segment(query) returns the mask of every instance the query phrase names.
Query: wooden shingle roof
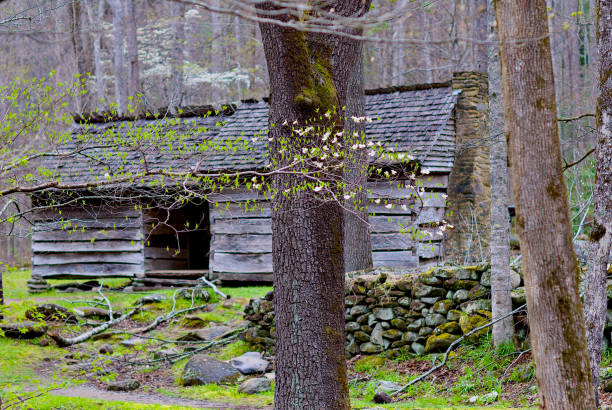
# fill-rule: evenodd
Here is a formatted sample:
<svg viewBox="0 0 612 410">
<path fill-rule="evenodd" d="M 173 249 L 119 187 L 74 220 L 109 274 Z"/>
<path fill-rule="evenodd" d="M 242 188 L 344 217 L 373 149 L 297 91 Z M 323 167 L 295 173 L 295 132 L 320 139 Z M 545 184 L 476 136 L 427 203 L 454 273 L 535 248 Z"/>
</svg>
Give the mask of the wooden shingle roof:
<svg viewBox="0 0 612 410">
<path fill-rule="evenodd" d="M 233 112 L 213 112 L 205 117 L 148 119 L 75 126 L 70 139 L 62 144 L 58 151 L 68 155 L 47 159 L 43 165 L 62 177 L 63 181 L 75 182 L 139 172 L 145 170 L 160 170 L 169 169 L 185 171 L 192 169 L 211 171 L 263 169 L 268 163 L 267 135 L 268 121 L 268 103 L 264 101 L 250 101 L 241 103 Z M 366 125 L 366 136 L 368 140 L 382 143 L 390 150 L 409 153 L 426 168 L 433 172 L 450 172 L 453 165 L 455 146 L 453 115 L 459 91 L 453 89 L 448 85 L 417 89 L 399 88 L 366 92 L 366 115 L 374 120 Z"/>
</svg>

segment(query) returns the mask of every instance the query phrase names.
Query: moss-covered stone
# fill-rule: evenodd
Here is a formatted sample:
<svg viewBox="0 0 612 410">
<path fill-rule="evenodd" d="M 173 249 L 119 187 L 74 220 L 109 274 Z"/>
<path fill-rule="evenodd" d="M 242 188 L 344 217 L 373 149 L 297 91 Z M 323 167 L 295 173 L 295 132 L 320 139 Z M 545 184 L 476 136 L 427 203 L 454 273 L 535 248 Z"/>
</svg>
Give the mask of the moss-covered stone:
<svg viewBox="0 0 612 410">
<path fill-rule="evenodd" d="M 387 339 L 392 340 L 394 340 L 401 339 L 402 335 L 402 331 L 395 329 L 389 329 L 382 332 L 382 336 Z"/>
<path fill-rule="evenodd" d="M 443 333 L 460 334 L 462 330 L 458 322 L 456 321 L 451 321 L 453 322 L 448 322 L 441 325 L 434 329 L 434 334 L 438 335 Z"/>
<path fill-rule="evenodd" d="M 459 338 L 459 336 L 448 333 L 443 333 L 438 335 L 433 335 L 427 338 L 425 346 L 425 353 L 438 353 L 446 351 L 453 342 Z"/>
<path fill-rule="evenodd" d="M 452 309 L 447 313 L 447 320 L 450 321 L 458 321 L 462 314 L 462 312 L 458 310 Z"/>
<path fill-rule="evenodd" d="M 370 370 L 375 369 L 385 364 L 385 358 L 374 355 L 371 356 L 365 356 L 356 361 L 354 365 L 356 371 L 360 372 L 364 372 Z"/>
<path fill-rule="evenodd" d="M 433 308 L 434 312 L 444 314 L 446 314 L 452 306 L 452 301 L 448 299 L 444 299 L 439 301 L 434 304 Z"/>
<path fill-rule="evenodd" d="M 361 352 L 370 354 L 374 353 L 378 353 L 382 352 L 383 348 L 382 346 L 373 344 L 374 343 L 367 342 L 360 345 L 360 350 Z"/>
<path fill-rule="evenodd" d="M 472 314 L 466 314 L 462 315 L 459 321 L 460 328 L 464 335 L 485 324 L 490 321 L 490 317 L 491 317 L 489 312 L 480 311 Z M 469 340 L 473 342 L 477 341 L 480 337 L 484 335 L 488 332 L 489 328 L 484 328 L 473 334 L 468 337 L 468 341 Z"/>
<path fill-rule="evenodd" d="M 413 290 L 413 298 L 432 297 L 441 297 L 446 294 L 446 290 L 442 288 L 433 287 L 420 283 L 415 283 Z"/>
<path fill-rule="evenodd" d="M 393 319 L 392 319 L 390 323 L 394 328 L 404 331 L 407 329 L 407 325 L 405 321 L 401 319 L 397 318 Z"/>
<path fill-rule="evenodd" d="M 469 299 L 476 299 L 481 298 L 485 296 L 489 293 L 487 289 L 481 285 L 478 285 L 473 287 L 473 288 L 469 290 L 468 295 Z"/>
</svg>

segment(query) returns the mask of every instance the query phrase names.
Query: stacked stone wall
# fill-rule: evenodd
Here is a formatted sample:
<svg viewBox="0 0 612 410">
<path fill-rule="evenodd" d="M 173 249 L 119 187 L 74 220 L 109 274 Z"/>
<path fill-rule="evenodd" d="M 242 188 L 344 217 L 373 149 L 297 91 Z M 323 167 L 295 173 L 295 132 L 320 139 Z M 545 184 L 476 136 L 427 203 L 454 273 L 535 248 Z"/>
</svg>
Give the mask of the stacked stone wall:
<svg viewBox="0 0 612 410">
<path fill-rule="evenodd" d="M 378 353 L 384 351 L 394 354 L 407 350 L 419 354 L 444 351 L 456 339 L 480 325 L 489 321 L 491 316 L 490 287 L 490 270 L 487 263 L 473 266 L 448 266 L 436 267 L 419 274 L 405 274 L 383 269 L 378 269 L 348 278 L 345 297 L 346 309 L 346 347 L 347 355 Z M 274 324 L 273 297 L 271 293 L 262 299 L 252 299 L 244 311 L 248 326 L 245 336 L 246 341 L 260 349 L 273 352 L 275 331 Z M 513 302 L 517 307 L 524 302 L 524 289 L 520 288 L 521 280 L 520 274 L 513 272 Z M 474 340 L 481 335 L 475 334 Z"/>
</svg>

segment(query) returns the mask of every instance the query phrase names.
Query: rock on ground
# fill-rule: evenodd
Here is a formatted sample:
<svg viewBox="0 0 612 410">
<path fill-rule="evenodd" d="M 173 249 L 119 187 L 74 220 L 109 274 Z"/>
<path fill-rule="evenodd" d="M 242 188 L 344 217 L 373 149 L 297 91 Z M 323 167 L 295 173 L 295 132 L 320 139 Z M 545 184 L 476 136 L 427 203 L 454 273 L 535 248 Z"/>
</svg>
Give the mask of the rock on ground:
<svg viewBox="0 0 612 410">
<path fill-rule="evenodd" d="M 43 335 L 47 332 L 47 327 L 43 324 L 39 322 L 24 321 L 17 323 L 8 323 L 0 325 L 0 328 L 4 334 L 5 337 L 16 339 L 32 339 Z"/>
<path fill-rule="evenodd" d="M 78 321 L 75 315 L 66 308 L 55 304 L 48 303 L 48 304 L 37 305 L 29 309 L 25 312 L 25 317 L 30 320 L 37 321 L 41 320 L 46 321 L 59 321 L 69 323 L 77 323 Z"/>
<path fill-rule="evenodd" d="M 271 386 L 271 379 L 265 378 L 256 378 L 250 379 L 242 383 L 238 388 L 238 392 L 246 394 L 254 394 L 270 390 Z"/>
<path fill-rule="evenodd" d="M 256 373 L 261 373 L 265 372 L 269 364 L 269 362 L 261 357 L 261 353 L 257 352 L 249 352 L 237 357 L 232 359 L 228 362 L 235 368 L 238 369 L 241 373 L 246 375 Z"/>
<path fill-rule="evenodd" d="M 115 381 L 108 383 L 107 390 L 114 391 L 132 391 L 137 389 L 140 387 L 140 383 L 134 379 L 127 379 L 123 380 Z"/>
<path fill-rule="evenodd" d="M 211 383 L 230 383 L 236 381 L 240 375 L 240 372 L 228 363 L 220 361 L 207 355 L 200 354 L 192 357 L 187 363 L 184 368 L 181 379 L 184 386 L 190 386 L 201 385 Z"/>
</svg>

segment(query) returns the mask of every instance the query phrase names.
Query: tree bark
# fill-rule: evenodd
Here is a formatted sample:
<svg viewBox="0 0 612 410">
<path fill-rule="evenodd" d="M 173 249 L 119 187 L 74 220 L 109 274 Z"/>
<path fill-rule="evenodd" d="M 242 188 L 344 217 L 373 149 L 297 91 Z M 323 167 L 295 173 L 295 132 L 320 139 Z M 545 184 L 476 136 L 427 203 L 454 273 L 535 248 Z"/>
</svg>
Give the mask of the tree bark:
<svg viewBox="0 0 612 410">
<path fill-rule="evenodd" d="M 123 46 L 124 32 L 123 7 L 120 0 L 106 0 L 111 8 L 113 16 L 113 31 L 114 37 L 113 44 L 114 58 L 115 96 L 117 105 L 117 109 L 121 114 L 126 112 L 127 101 L 125 85 L 124 62 L 124 51 Z"/>
<path fill-rule="evenodd" d="M 501 70 L 499 60 L 497 41 L 497 32 L 493 2 L 489 0 L 488 8 L 489 34 L 488 40 L 490 45 L 487 64 L 489 77 L 489 131 L 491 142 L 490 153 L 490 165 L 491 195 L 490 212 L 491 226 L 490 237 L 492 319 L 508 315 L 512 308 L 510 274 L 510 244 L 509 240 L 510 218 L 508 211 L 508 182 L 507 149 L 504 134 L 504 128 L 503 105 L 501 91 Z M 494 324 L 492 332 L 494 345 L 497 347 L 511 339 L 513 334 L 513 320 L 511 316 Z"/>
<path fill-rule="evenodd" d="M 124 0 L 124 5 L 126 29 L 126 37 L 128 65 L 128 96 L 135 98 L 141 92 L 140 85 L 140 66 L 138 53 L 137 27 L 134 8 L 134 0 Z"/>
<path fill-rule="evenodd" d="M 517 212 L 517 225 L 522 249 L 530 332 L 541 407 L 549 409 L 594 409 L 595 405 L 578 285 L 578 268 L 572 242 L 566 188 L 562 172 L 553 73 L 547 23 L 546 5 L 544 0 L 497 0 L 495 4 L 498 28 L 505 113 L 505 130 L 508 143 L 512 186 Z"/>
<path fill-rule="evenodd" d="M 471 26 L 472 30 L 472 39 L 478 40 L 472 42 L 472 53 L 476 71 L 483 72 L 488 72 L 488 48 L 486 42 L 488 35 L 488 29 L 487 28 L 489 19 L 488 16 L 488 0 L 474 0 L 474 13 L 475 15 L 474 22 Z"/>
<path fill-rule="evenodd" d="M 177 106 L 179 106 L 182 102 L 184 91 L 184 79 L 183 72 L 184 54 L 185 28 L 185 22 L 184 18 L 185 12 L 185 4 L 178 2 L 172 2 L 170 6 L 171 8 L 172 25 L 174 46 L 173 60 L 171 68 L 171 77 L 173 84 L 169 106 L 171 112 L 175 111 Z"/>
<path fill-rule="evenodd" d="M 89 25 L 93 31 L 93 54 L 96 82 L 96 107 L 102 110 L 103 106 L 102 101 L 105 96 L 105 90 L 104 75 L 101 52 L 102 23 L 105 5 L 104 1 L 99 1 L 95 16 L 91 0 L 84 1 Z"/>
<path fill-rule="evenodd" d="M 597 40 L 600 58 L 599 63 L 599 95 L 597 103 L 596 120 L 597 135 L 596 156 L 596 177 L 594 185 L 593 199 L 594 207 L 593 216 L 594 220 L 590 237 L 591 243 L 591 251 L 587 271 L 585 295 L 585 313 L 588 349 L 596 401 L 598 398 L 598 391 L 603 331 L 606 319 L 607 307 L 606 285 L 607 281 L 607 269 L 612 243 L 612 0 L 599 0 L 597 10 Z"/>
<path fill-rule="evenodd" d="M 272 216 L 275 320 L 276 326 L 276 376 L 275 409 L 350 409 L 346 376 L 344 314 L 343 208 L 336 201 L 323 201 L 321 195 L 311 189 L 287 196 L 280 194 L 274 195 L 272 202 L 274 212 Z M 338 71 L 331 66 L 348 62 L 343 69 L 350 74 L 355 70 L 356 58 L 346 61 L 338 60 L 337 48 L 338 36 L 313 32 L 307 33 L 269 23 L 260 23 L 261 32 L 270 80 L 270 124 L 276 124 L 270 127 L 270 156 L 281 167 L 294 154 L 311 145 L 291 132 L 291 124 L 295 121 L 302 125 L 328 110 L 340 107 L 340 94 L 334 76 Z M 273 188 L 281 191 L 290 186 L 302 186 L 306 181 L 303 176 L 277 175 L 273 179 Z M 325 5 L 341 15 L 364 6 L 360 0 L 337 0 Z M 341 118 L 332 114 L 329 125 L 338 130 L 342 128 Z M 289 141 L 283 146 L 291 152 L 280 154 L 281 140 Z M 293 18 L 286 14 L 279 14 L 274 17 L 286 21 Z M 271 3 L 263 3 L 258 6 L 269 10 L 276 7 Z M 323 136 L 316 134 L 311 137 L 320 144 Z"/>
</svg>

